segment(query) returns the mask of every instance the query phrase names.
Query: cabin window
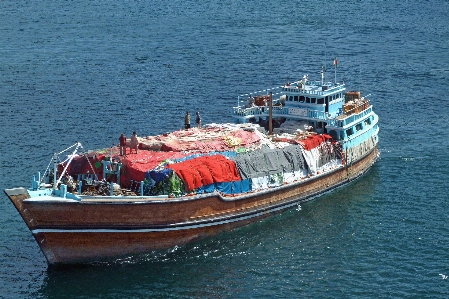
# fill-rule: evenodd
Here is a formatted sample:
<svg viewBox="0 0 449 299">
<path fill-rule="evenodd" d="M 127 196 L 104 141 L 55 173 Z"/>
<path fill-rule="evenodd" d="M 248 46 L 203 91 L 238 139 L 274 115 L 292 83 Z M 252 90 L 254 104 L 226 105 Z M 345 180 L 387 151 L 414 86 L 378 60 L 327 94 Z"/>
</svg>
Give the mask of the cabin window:
<svg viewBox="0 0 449 299">
<path fill-rule="evenodd" d="M 305 97 L 304 96 L 300 96 L 299 98 L 299 102 L 304 102 L 305 101 Z"/>
<path fill-rule="evenodd" d="M 306 103 L 310 103 L 310 98 L 308 97 L 306 97 Z"/>
<path fill-rule="evenodd" d="M 294 96 L 294 101 L 298 101 L 298 96 Z"/>
<path fill-rule="evenodd" d="M 371 124 L 371 119 L 370 118 L 366 118 L 368 119 L 364 119 L 366 120 L 364 121 L 366 126 L 372 125 Z"/>
<path fill-rule="evenodd" d="M 356 129 L 356 131 L 358 131 L 362 130 L 362 124 L 360 123 L 355 125 L 357 126 L 355 127 Z"/>
<path fill-rule="evenodd" d="M 324 98 L 318 98 L 317 104 L 324 104 Z"/>
<path fill-rule="evenodd" d="M 316 103 L 316 98 L 311 98 L 311 103 Z"/>
<path fill-rule="evenodd" d="M 323 122 L 317 122 L 317 128 L 321 129 L 322 127 L 323 129 Z"/>
<path fill-rule="evenodd" d="M 350 128 L 346 130 L 346 134 L 347 136 L 351 136 L 353 134 L 353 130 L 354 129 Z"/>
<path fill-rule="evenodd" d="M 345 138 L 344 131 L 340 131 L 340 140 L 344 140 Z"/>
<path fill-rule="evenodd" d="M 289 100 L 288 98 L 289 101 L 293 101 L 293 96 L 289 96 Z"/>
</svg>

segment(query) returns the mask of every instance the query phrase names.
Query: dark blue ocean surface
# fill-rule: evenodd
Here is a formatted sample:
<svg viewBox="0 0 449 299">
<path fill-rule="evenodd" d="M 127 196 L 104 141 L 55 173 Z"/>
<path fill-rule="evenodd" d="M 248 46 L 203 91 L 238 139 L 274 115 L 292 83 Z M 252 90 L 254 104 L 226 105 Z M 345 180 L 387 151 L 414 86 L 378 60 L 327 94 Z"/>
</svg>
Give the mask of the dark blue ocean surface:
<svg viewBox="0 0 449 299">
<path fill-rule="evenodd" d="M 449 4 L 448 0 L 420 1 L 329 0 L 321 1 L 113 1 L 4 1 L 0 3 L 0 116 L 1 122 L 0 189 L 29 185 L 32 173 L 45 170 L 52 155 L 79 141 L 88 149 L 104 148 L 116 143 L 119 133 L 137 131 L 139 136 L 153 135 L 181 128 L 185 110 L 200 109 L 204 123 L 232 121 L 230 114 L 238 95 L 277 86 L 308 74 L 311 79 L 320 79 L 321 65 L 327 66 L 326 78 L 333 78 L 332 60 L 338 56 L 338 79 L 344 79 L 349 89 L 359 89 L 370 98 L 380 118 L 380 161 L 362 179 L 304 205 L 300 211 L 294 209 L 263 221 L 198 243 L 103 264 L 64 268 L 48 267 L 44 257 L 17 211 L 4 194 L 0 193 L 0 297 L 9 298 L 274 298 L 448 298 L 449 280 L 440 274 L 449 275 L 449 160 L 448 156 L 449 72 Z"/>
</svg>

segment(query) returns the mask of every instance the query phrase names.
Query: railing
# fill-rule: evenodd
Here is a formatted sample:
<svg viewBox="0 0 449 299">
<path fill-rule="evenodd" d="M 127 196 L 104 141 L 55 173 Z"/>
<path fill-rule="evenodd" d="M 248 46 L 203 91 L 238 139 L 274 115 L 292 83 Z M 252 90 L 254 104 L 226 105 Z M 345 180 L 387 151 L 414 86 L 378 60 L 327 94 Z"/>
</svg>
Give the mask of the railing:
<svg viewBox="0 0 449 299">
<path fill-rule="evenodd" d="M 369 106 L 368 108 L 357 114 L 352 114 L 345 118 L 340 120 L 338 120 L 338 125 L 339 127 L 343 127 L 360 119 L 364 117 L 372 112 L 372 106 Z"/>
<path fill-rule="evenodd" d="M 329 119 L 327 113 L 321 111 L 313 110 L 307 110 L 307 116 L 304 116 L 292 114 L 289 113 L 289 107 L 281 107 L 273 106 L 273 115 L 274 117 L 278 116 L 282 116 L 294 118 L 296 117 L 301 118 L 305 118 L 303 117 L 309 118 L 326 120 Z M 233 115 L 240 117 L 249 117 L 253 116 L 264 117 L 268 117 L 270 108 L 267 106 L 254 106 L 256 107 L 246 108 L 234 107 Z"/>
<path fill-rule="evenodd" d="M 342 91 L 346 88 L 344 84 L 340 84 L 336 85 L 335 83 L 326 83 L 328 87 L 328 89 L 323 91 L 324 90 L 321 90 L 303 89 L 299 88 L 300 81 L 296 82 L 290 86 L 284 86 L 283 89 L 286 92 L 300 93 L 314 95 L 325 95 L 329 93 L 337 91 L 341 89 Z M 322 87 L 322 85 L 320 81 L 307 81 L 306 86 L 307 87 L 315 86 L 318 88 L 317 89 Z"/>
<path fill-rule="evenodd" d="M 372 112 L 372 106 L 357 114 L 352 114 L 344 118 L 337 119 L 333 117 L 331 117 L 328 113 L 321 111 L 307 109 L 307 116 L 303 115 L 297 115 L 289 113 L 289 107 L 283 107 L 273 106 L 273 117 L 305 118 L 314 119 L 319 119 L 327 122 L 327 126 L 334 127 L 343 127 L 352 123 L 364 117 Z M 234 107 L 233 114 L 236 117 L 242 118 L 246 118 L 254 116 L 261 117 L 269 117 L 269 106 L 256 106 L 250 108 Z"/>
</svg>

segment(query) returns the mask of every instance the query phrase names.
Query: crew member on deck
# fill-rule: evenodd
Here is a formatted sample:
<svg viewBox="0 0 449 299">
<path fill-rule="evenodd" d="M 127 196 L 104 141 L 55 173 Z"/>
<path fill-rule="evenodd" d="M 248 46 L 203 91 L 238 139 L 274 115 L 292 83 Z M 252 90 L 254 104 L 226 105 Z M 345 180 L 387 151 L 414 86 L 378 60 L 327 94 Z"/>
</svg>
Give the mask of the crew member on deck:
<svg viewBox="0 0 449 299">
<path fill-rule="evenodd" d="M 126 136 L 122 133 L 119 138 L 120 155 L 120 156 L 125 155 L 126 157 Z"/>
<path fill-rule="evenodd" d="M 137 155 L 138 151 L 138 142 L 136 133 L 134 130 L 132 137 L 131 135 L 130 149 L 130 153 L 132 153 L 132 150 L 135 149 Z"/>
<path fill-rule="evenodd" d="M 186 114 L 184 119 L 185 125 L 185 129 L 190 129 L 190 116 L 189 111 L 186 111 Z"/>
</svg>

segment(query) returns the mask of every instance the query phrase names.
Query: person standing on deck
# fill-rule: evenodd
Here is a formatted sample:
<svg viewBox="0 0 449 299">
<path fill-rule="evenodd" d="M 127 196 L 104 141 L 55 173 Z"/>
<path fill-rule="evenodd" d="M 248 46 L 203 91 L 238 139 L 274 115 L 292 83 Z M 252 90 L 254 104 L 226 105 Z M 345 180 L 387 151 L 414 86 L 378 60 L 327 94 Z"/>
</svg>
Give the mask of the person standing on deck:
<svg viewBox="0 0 449 299">
<path fill-rule="evenodd" d="M 189 111 L 186 111 L 186 114 L 184 119 L 185 123 L 185 129 L 189 129 L 190 127 L 190 116 Z"/>
<path fill-rule="evenodd" d="M 126 136 L 122 133 L 119 138 L 120 155 L 121 156 L 125 155 L 126 157 Z"/>
<path fill-rule="evenodd" d="M 132 153 L 132 150 L 135 149 L 137 155 L 138 151 L 138 142 L 136 133 L 134 130 L 132 137 L 131 136 L 130 149 L 130 153 Z"/>
<path fill-rule="evenodd" d="M 196 114 L 196 120 L 197 128 L 201 128 L 201 117 L 199 111 L 197 111 Z"/>
</svg>

